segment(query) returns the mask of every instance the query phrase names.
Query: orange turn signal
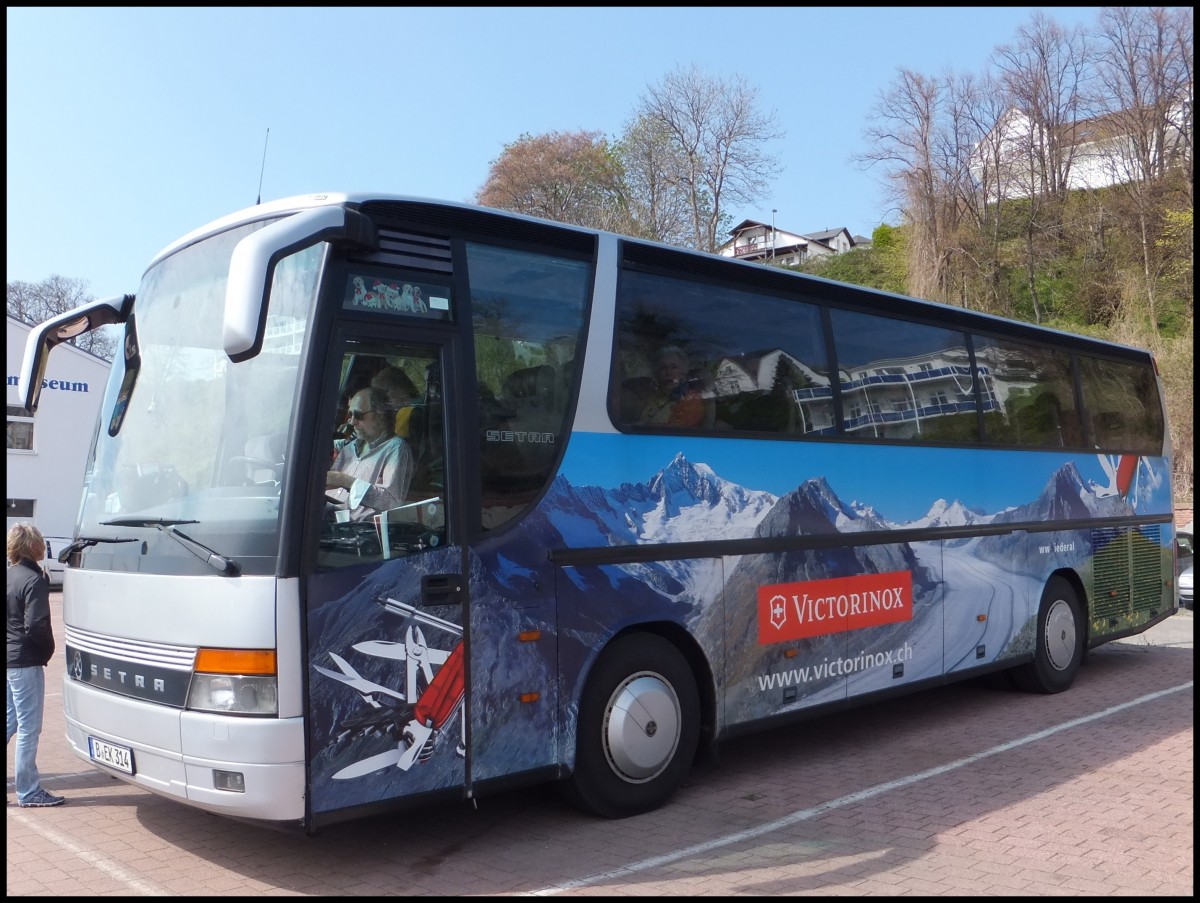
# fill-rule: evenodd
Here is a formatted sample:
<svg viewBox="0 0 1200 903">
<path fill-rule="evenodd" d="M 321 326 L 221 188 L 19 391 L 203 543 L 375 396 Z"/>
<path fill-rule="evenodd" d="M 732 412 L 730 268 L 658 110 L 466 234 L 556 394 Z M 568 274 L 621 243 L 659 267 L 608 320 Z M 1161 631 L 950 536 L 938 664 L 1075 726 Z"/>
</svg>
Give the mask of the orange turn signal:
<svg viewBox="0 0 1200 903">
<path fill-rule="evenodd" d="M 249 675 L 258 674 L 276 674 L 276 652 L 272 649 L 202 649 L 197 654 L 194 671 L 204 673 Z"/>
</svg>

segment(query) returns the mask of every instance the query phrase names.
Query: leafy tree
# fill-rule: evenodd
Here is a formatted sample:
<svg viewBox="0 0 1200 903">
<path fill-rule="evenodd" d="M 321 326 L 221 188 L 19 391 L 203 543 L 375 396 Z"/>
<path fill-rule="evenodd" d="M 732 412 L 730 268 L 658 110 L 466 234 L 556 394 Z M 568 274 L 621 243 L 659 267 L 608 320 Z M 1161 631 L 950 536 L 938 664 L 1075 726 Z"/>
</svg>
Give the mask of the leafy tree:
<svg viewBox="0 0 1200 903">
<path fill-rule="evenodd" d="M 1163 275 L 1164 288 L 1177 302 L 1172 312 L 1181 323 L 1192 323 L 1194 316 L 1194 287 L 1193 210 L 1190 206 L 1187 210 L 1166 210 L 1162 235 L 1158 242 L 1166 263 Z"/>
<path fill-rule="evenodd" d="M 53 275 L 38 283 L 31 283 L 20 281 L 9 282 L 7 286 L 7 311 L 9 315 L 29 325 L 35 325 L 95 299 L 88 293 L 86 280 Z M 117 344 L 110 328 L 104 328 L 88 332 L 67 341 L 77 347 L 106 360 L 112 360 Z"/>
<path fill-rule="evenodd" d="M 505 146 L 500 156 L 492 162 L 486 181 L 475 198 L 478 204 L 566 223 L 614 231 L 625 231 L 630 221 L 625 198 L 621 164 L 608 141 L 601 133 L 593 131 L 553 132 L 538 136 L 524 134 L 516 141 Z"/>
<path fill-rule="evenodd" d="M 907 244 L 906 229 L 881 223 L 872 233 L 872 244 L 868 247 L 861 247 L 839 254 L 813 257 L 798 265 L 785 268 L 837 281 L 900 294 L 906 294 L 907 276 Z"/>
</svg>

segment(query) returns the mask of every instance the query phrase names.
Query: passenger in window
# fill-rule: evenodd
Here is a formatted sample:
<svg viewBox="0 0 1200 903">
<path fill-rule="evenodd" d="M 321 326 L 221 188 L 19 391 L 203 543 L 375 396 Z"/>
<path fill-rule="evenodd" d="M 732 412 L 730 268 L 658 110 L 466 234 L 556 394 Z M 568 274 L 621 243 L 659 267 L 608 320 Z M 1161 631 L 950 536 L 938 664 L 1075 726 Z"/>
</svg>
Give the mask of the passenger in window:
<svg viewBox="0 0 1200 903">
<path fill-rule="evenodd" d="M 356 392 L 351 398 L 348 407 L 348 425 L 353 429 L 353 437 L 335 442 L 335 458 L 327 476 L 327 496 L 336 506 L 338 519 L 359 521 L 404 503 L 413 473 L 413 456 L 406 442 L 394 434 L 395 412 L 383 390 L 374 386 Z"/>
<path fill-rule="evenodd" d="M 641 422 L 648 424 L 661 424 L 679 428 L 699 427 L 705 424 L 707 403 L 702 394 L 703 381 L 691 374 L 688 356 L 679 346 L 667 345 L 659 349 L 655 357 L 654 374 L 654 389 L 642 413 Z"/>
<path fill-rule="evenodd" d="M 380 370 L 371 380 L 371 386 L 382 389 L 386 394 L 389 403 L 396 412 L 394 426 L 395 434 L 405 439 L 410 438 L 410 424 L 413 412 L 413 406 L 418 400 L 418 393 L 414 383 L 401 368 L 389 365 Z"/>
</svg>

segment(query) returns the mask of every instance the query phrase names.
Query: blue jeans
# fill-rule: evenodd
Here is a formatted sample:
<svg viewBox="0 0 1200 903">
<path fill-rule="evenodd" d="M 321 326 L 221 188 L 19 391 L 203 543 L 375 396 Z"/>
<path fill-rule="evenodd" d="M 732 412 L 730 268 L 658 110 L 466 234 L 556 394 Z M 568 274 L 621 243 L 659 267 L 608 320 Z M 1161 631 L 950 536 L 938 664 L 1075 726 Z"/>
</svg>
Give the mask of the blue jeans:
<svg viewBox="0 0 1200 903">
<path fill-rule="evenodd" d="M 6 746 L 16 734 L 15 787 L 19 804 L 27 800 L 41 789 L 36 757 L 42 727 L 45 689 L 45 670 L 43 666 L 7 667 L 7 733 Z"/>
</svg>

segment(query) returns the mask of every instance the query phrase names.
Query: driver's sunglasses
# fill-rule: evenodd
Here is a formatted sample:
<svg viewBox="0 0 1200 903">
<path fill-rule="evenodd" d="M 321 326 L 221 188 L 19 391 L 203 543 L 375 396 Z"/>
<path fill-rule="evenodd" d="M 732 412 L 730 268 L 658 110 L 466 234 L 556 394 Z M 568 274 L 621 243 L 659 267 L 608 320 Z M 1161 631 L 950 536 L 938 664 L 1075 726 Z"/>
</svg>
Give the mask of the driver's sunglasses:
<svg viewBox="0 0 1200 903">
<path fill-rule="evenodd" d="M 359 421 L 363 419 L 366 415 L 378 412 L 370 411 L 355 411 L 351 410 L 347 413 L 350 420 Z"/>
</svg>

